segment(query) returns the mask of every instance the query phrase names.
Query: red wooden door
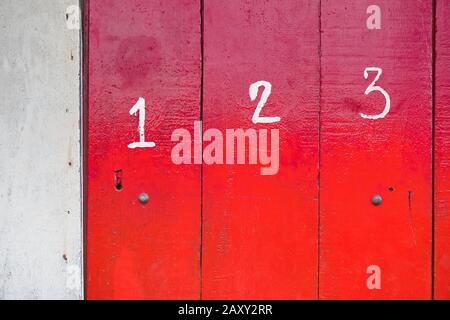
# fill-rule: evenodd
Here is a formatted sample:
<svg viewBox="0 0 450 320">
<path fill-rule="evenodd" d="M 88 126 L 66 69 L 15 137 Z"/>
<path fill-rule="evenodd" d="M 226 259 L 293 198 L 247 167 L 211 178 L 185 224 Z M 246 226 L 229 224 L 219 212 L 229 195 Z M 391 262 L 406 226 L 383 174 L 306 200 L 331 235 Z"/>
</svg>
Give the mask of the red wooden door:
<svg viewBox="0 0 450 320">
<path fill-rule="evenodd" d="M 245 149 L 246 163 L 237 165 L 203 165 L 203 297 L 207 299 L 256 299 L 303 298 L 312 299 L 317 297 L 317 213 L 319 62 L 318 56 L 319 40 L 319 1 L 286 0 L 281 4 L 275 1 L 225 1 L 213 0 L 204 2 L 204 101 L 203 118 L 205 130 L 215 128 L 224 133 L 228 130 L 241 128 L 251 135 L 255 129 L 257 143 L 248 139 Z M 280 117 L 279 121 L 272 119 L 270 123 L 252 123 L 256 107 L 266 93 L 267 100 L 260 114 L 261 117 Z M 258 154 L 266 149 L 273 154 L 271 165 L 262 164 Z M 251 150 L 258 152 L 256 164 L 249 164 Z M 252 84 L 256 88 L 261 85 L 254 93 L 254 102 L 248 92 Z M 260 135 L 267 129 L 267 139 Z M 279 151 L 279 164 L 274 162 Z M 280 148 L 272 148 L 275 142 Z"/>
<path fill-rule="evenodd" d="M 372 7 L 373 1 L 348 0 L 342 1 L 322 0 L 322 60 L 320 172 L 320 298 L 388 299 L 393 298 L 414 298 L 427 299 L 431 297 L 432 167 L 432 102 L 431 90 L 432 68 L 432 1 L 377 0 L 378 8 Z M 381 25 L 374 18 L 380 9 Z"/>
<path fill-rule="evenodd" d="M 200 2 L 195 0 L 158 1 L 135 0 L 131 1 L 110 0 L 106 1 L 89 1 L 87 9 L 89 24 L 88 61 L 89 65 L 88 90 L 88 129 L 87 260 L 87 299 L 163 298 L 172 299 L 196 299 L 200 297 L 200 165 L 178 166 L 171 161 L 171 133 L 179 127 L 192 128 L 192 123 L 200 117 Z M 142 105 L 137 104 L 136 116 L 130 114 L 130 110 L 140 99 L 146 100 L 145 142 L 156 142 L 156 147 L 152 148 L 147 144 L 129 145 L 140 140 L 139 121 L 143 118 Z M 146 204 L 142 204 L 137 198 L 146 194 L 150 197 Z"/>
<path fill-rule="evenodd" d="M 435 299 L 450 299 L 450 104 L 450 23 L 449 19 L 450 11 L 450 2 L 443 0 L 438 0 L 436 3 L 436 44 L 435 81 L 435 275 Z"/>
<path fill-rule="evenodd" d="M 445 1 L 437 0 L 435 84 L 436 119 L 435 214 L 435 257 L 432 256 L 432 142 L 433 18 L 432 1 L 378 0 L 377 4 L 364 0 L 320 0 L 246 1 L 193 0 L 145 1 L 86 1 L 87 149 L 86 283 L 88 299 L 345 299 L 431 298 L 434 284 L 436 298 L 449 298 L 448 217 L 448 114 L 447 109 L 449 37 L 446 17 L 450 11 Z M 432 271 L 434 257 L 435 279 Z"/>
</svg>

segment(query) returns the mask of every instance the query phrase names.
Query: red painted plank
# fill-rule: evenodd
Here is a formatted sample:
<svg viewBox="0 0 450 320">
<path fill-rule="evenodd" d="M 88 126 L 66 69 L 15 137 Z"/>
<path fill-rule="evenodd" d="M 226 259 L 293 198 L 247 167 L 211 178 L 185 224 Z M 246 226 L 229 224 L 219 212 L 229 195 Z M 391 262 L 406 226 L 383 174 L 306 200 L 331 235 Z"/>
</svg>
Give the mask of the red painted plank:
<svg viewBox="0 0 450 320">
<path fill-rule="evenodd" d="M 90 1 L 89 48 L 88 170 L 87 245 L 87 299 L 195 299 L 200 297 L 200 165 L 178 166 L 171 162 L 171 133 L 177 128 L 192 128 L 192 124 L 200 115 L 200 2 L 196 0 L 152 1 L 138 0 L 128 1 L 111 0 L 107 1 Z M 128 148 L 128 144 L 139 140 L 138 116 L 130 116 L 129 111 L 141 96 L 146 100 L 145 139 L 157 143 L 155 148 Z M 146 205 L 141 204 L 137 198 L 144 191 L 151 197 Z M 122 187 L 121 191 L 115 190 L 119 181 Z"/>
<path fill-rule="evenodd" d="M 443 0 L 436 1 L 436 45 L 435 90 L 435 299 L 450 299 L 450 108 L 449 104 L 450 100 L 450 22 L 448 18 L 450 15 L 450 2 Z"/>
<path fill-rule="evenodd" d="M 318 54 L 319 36 L 319 1 L 284 0 L 281 6 L 277 1 L 205 1 L 204 14 L 204 129 L 217 128 L 224 136 L 227 129 L 279 130 L 279 172 L 273 175 L 261 175 L 260 168 L 267 165 L 254 164 L 243 164 L 203 165 L 203 297 L 207 299 L 247 299 L 317 298 L 317 210 L 319 65 Z M 259 91 L 254 101 L 250 101 L 249 86 L 258 81 L 271 82 L 272 91 L 260 115 L 269 117 L 280 116 L 282 121 L 274 123 L 253 124 L 252 119 L 256 106 L 262 95 L 263 87 Z M 205 147 L 210 143 L 204 142 Z"/>
<path fill-rule="evenodd" d="M 343 1 L 322 0 L 322 62 L 320 170 L 321 201 L 320 228 L 320 299 L 375 299 L 410 298 L 427 299 L 431 297 L 431 206 L 432 202 L 431 127 L 431 77 L 432 55 L 431 38 L 432 12 L 431 1 L 380 0 L 376 1 L 347 0 Z M 376 84 L 386 90 L 391 102 L 390 110 L 383 119 L 364 119 L 360 114 L 377 115 L 384 111 L 386 102 L 382 92 L 365 92 L 378 73 L 370 68 L 366 80 L 363 71 L 368 67 L 382 67 L 382 74 Z M 375 3 L 381 10 L 381 29 L 368 29 L 376 24 L 377 20 L 366 20 L 377 10 L 372 7 L 367 15 L 367 8 Z M 382 196 L 382 203 L 376 207 L 371 201 L 374 195 Z M 380 289 L 376 278 L 378 266 L 381 270 Z"/>
</svg>

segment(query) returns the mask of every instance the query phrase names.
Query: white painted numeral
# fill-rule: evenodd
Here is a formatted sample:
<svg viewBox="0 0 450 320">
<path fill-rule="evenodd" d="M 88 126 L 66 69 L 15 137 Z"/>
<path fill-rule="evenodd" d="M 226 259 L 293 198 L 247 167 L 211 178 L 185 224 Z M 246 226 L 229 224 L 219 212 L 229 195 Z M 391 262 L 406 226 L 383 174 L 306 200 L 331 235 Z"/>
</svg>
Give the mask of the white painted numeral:
<svg viewBox="0 0 450 320">
<path fill-rule="evenodd" d="M 139 138 L 140 138 L 139 142 L 135 142 L 128 145 L 128 148 L 132 149 L 139 148 L 152 148 L 156 146 L 157 145 L 153 142 L 145 142 L 145 99 L 141 97 L 140 97 L 135 105 L 130 109 L 129 114 L 131 115 L 135 115 L 139 112 Z"/>
<path fill-rule="evenodd" d="M 365 91 L 365 96 L 374 91 L 378 91 L 381 92 L 384 96 L 386 101 L 385 106 L 385 107 L 382 113 L 375 115 L 367 115 L 363 113 L 360 114 L 362 118 L 375 120 L 383 118 L 388 114 L 390 110 L 390 106 L 391 102 L 389 94 L 382 88 L 378 86 L 375 85 L 377 81 L 378 81 L 382 74 L 382 69 L 377 67 L 367 67 L 364 71 L 364 78 L 368 80 L 368 73 L 371 72 L 377 72 L 377 74 L 375 78 L 371 84 L 369 85 Z"/>
<path fill-rule="evenodd" d="M 257 105 L 257 107 L 253 115 L 252 120 L 253 124 L 262 123 L 273 123 L 281 121 L 280 117 L 266 117 L 260 116 L 261 110 L 262 110 L 270 95 L 272 86 L 270 82 L 264 81 L 259 81 L 250 85 L 249 92 L 250 97 L 253 102 L 258 95 L 259 87 L 264 87 L 264 89 L 260 100 Z"/>
</svg>

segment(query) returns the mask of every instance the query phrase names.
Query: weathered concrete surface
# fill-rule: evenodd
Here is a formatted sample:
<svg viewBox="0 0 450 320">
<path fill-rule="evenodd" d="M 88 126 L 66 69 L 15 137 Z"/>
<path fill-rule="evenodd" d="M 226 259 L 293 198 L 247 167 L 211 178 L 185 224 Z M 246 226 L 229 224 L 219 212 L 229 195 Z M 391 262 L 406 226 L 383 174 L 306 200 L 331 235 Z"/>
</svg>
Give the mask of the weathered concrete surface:
<svg viewBox="0 0 450 320">
<path fill-rule="evenodd" d="M 81 246 L 80 135 L 80 31 L 66 27 L 66 8 L 79 2 L 75 0 L 1 0 L 0 5 L 0 165 L 0 299 L 77 299 L 82 297 Z"/>
</svg>

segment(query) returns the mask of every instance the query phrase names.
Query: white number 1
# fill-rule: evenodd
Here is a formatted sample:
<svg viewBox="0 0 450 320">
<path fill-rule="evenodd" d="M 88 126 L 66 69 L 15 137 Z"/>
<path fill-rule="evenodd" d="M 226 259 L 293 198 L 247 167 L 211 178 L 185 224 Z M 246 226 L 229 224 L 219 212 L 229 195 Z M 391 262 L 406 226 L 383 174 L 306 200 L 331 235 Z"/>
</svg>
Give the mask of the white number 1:
<svg viewBox="0 0 450 320">
<path fill-rule="evenodd" d="M 135 115 L 139 112 L 139 142 L 135 142 L 128 145 L 128 148 L 132 149 L 139 148 L 152 148 L 156 146 L 157 145 L 153 142 L 145 142 L 145 99 L 141 97 L 140 97 L 137 103 L 130 109 L 129 114 L 131 115 Z"/>
<path fill-rule="evenodd" d="M 389 94 L 382 88 L 378 86 L 375 85 L 381 76 L 382 72 L 382 69 L 377 67 L 367 67 L 364 71 L 364 78 L 368 80 L 368 74 L 370 71 L 377 72 L 377 74 L 372 82 L 365 91 L 365 96 L 374 91 L 378 91 L 381 92 L 384 96 L 386 100 L 385 107 L 382 113 L 381 113 L 377 115 L 367 115 L 363 113 L 360 113 L 361 117 L 366 119 L 370 119 L 374 120 L 383 118 L 389 113 L 390 109 L 390 105 L 391 103 Z"/>
</svg>

